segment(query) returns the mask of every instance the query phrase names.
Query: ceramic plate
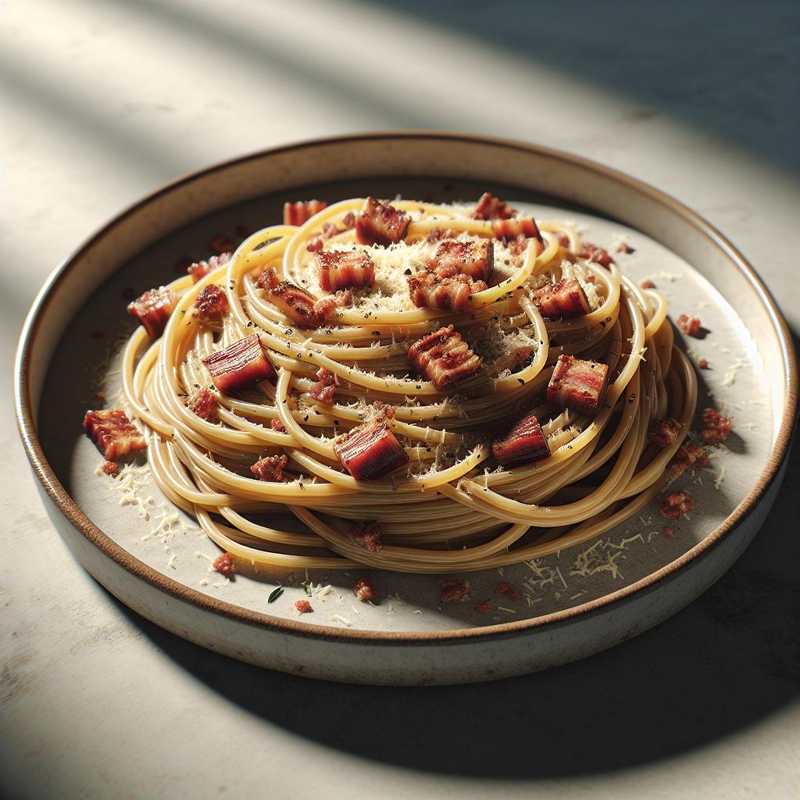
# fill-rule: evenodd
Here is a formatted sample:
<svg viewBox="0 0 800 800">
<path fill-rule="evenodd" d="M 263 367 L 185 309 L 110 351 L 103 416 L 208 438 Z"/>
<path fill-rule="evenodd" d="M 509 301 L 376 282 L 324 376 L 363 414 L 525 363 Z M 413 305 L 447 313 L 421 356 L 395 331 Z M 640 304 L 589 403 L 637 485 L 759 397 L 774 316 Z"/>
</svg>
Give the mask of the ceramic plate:
<svg viewBox="0 0 800 800">
<path fill-rule="evenodd" d="M 380 134 L 303 144 L 240 159 L 182 179 L 124 212 L 85 244 L 52 277 L 34 305 L 22 337 L 18 362 L 18 411 L 23 438 L 53 520 L 80 562 L 121 601 L 164 627 L 205 646 L 263 666 L 335 680 L 399 684 L 464 682 L 516 674 L 583 657 L 645 630 L 691 601 L 727 569 L 756 533 L 778 488 L 795 414 L 796 374 L 790 338 L 772 299 L 742 256 L 704 221 L 672 199 L 628 177 L 575 157 L 527 145 L 438 134 Z M 119 349 L 134 325 L 124 314 L 125 297 L 171 279 L 190 261 L 208 256 L 211 240 L 220 235 L 232 239 L 279 220 L 283 201 L 316 197 L 330 201 L 371 194 L 448 202 L 471 201 L 488 188 L 538 217 L 572 220 L 593 241 L 611 250 L 623 270 L 636 281 L 649 277 L 668 298 L 673 319 L 682 312 L 699 316 L 708 332 L 703 339 L 678 340 L 696 364 L 703 357 L 712 368 L 700 372 L 702 408 L 713 403 L 735 418 L 735 434 L 715 452 L 709 468 L 684 475 L 674 486 L 691 492 L 697 504 L 690 518 L 667 524 L 654 507 L 599 538 L 530 563 L 469 575 L 473 595 L 468 603 L 440 605 L 438 577 L 374 573 L 383 600 L 375 606 L 356 602 L 349 587 L 364 573 L 319 573 L 224 579 L 209 567 L 218 551 L 192 522 L 161 496 L 144 465 L 129 465 L 117 479 L 96 473 L 102 459 L 79 427 L 84 410 L 119 396 Z M 315 614 L 299 618 L 292 605 L 310 590 Z M 501 580 L 516 586 L 519 596 L 498 598 L 494 590 Z M 284 590 L 272 603 L 267 599 L 279 584 Z M 636 252 L 616 253 L 623 240 Z"/>
</svg>

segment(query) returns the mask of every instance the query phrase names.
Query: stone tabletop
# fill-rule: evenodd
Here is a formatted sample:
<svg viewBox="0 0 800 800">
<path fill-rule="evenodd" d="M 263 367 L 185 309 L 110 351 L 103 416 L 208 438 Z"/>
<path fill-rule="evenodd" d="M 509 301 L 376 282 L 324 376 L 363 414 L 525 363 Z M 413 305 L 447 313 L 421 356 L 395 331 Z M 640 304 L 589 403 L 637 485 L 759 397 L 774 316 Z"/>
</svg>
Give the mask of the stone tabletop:
<svg viewBox="0 0 800 800">
<path fill-rule="evenodd" d="M 302 139 L 360 130 L 420 127 L 502 135 L 560 147 L 622 169 L 671 193 L 706 216 L 742 249 L 771 287 L 795 332 L 800 330 L 797 254 L 800 250 L 800 10 L 796 2 L 594 3 L 567 2 L 437 3 L 408 0 L 282 3 L 170 0 L 11 0 L 0 5 L 0 282 L 3 391 L 11 399 L 11 358 L 25 312 L 46 275 L 87 235 L 124 206 L 182 173 L 249 151 Z M 73 562 L 45 515 L 17 437 L 9 402 L 0 430 L 4 455 L 0 510 L 0 796 L 18 798 L 337 797 L 446 798 L 786 798 L 800 796 L 800 537 L 800 456 L 795 452 L 782 493 L 759 537 L 729 574 L 692 606 L 658 628 L 605 654 L 548 673 L 480 686 L 422 690 L 352 687 L 305 681 L 228 661 L 167 634 L 118 604 Z"/>
</svg>

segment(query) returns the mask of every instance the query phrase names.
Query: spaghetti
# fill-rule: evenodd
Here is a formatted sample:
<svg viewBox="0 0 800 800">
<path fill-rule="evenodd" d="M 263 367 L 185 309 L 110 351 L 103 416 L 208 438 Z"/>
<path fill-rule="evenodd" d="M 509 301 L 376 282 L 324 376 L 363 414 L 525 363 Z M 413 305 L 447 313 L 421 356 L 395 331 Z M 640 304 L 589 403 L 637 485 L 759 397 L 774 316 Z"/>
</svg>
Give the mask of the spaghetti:
<svg viewBox="0 0 800 800">
<path fill-rule="evenodd" d="M 548 554 L 596 536 L 640 511 L 670 479 L 669 463 L 684 440 L 696 407 L 697 389 L 693 368 L 674 344 L 663 296 L 632 284 L 609 258 L 603 267 L 569 224 L 520 218 L 497 199 L 491 214 L 470 208 L 398 200 L 389 205 L 358 199 L 312 206 L 306 220 L 300 203 L 289 206 L 294 224 L 267 227 L 248 237 L 229 258 L 216 260 L 196 284 L 197 270 L 165 288 L 176 301 L 159 339 L 142 326 L 131 337 L 124 353 L 123 378 L 126 403 L 144 427 L 153 477 L 167 498 L 193 517 L 211 539 L 240 563 L 267 570 L 374 568 L 415 573 L 465 572 L 504 566 Z M 605 377 L 594 410 L 575 402 L 553 375 L 573 364 L 589 364 Z M 558 313 L 565 285 L 581 296 L 581 313 Z M 649 433 L 658 420 L 669 420 L 677 434 L 664 445 Z M 230 358 L 236 384 L 222 384 L 212 370 Z M 366 478 L 349 462 L 345 452 L 370 459 Z M 281 511 L 301 522 L 272 528 Z M 523 436 L 539 436 L 533 454 Z M 519 457 L 502 458 L 504 441 Z M 414 345 L 435 333 L 437 341 Z M 463 261 L 473 251 L 483 260 Z"/>
</svg>

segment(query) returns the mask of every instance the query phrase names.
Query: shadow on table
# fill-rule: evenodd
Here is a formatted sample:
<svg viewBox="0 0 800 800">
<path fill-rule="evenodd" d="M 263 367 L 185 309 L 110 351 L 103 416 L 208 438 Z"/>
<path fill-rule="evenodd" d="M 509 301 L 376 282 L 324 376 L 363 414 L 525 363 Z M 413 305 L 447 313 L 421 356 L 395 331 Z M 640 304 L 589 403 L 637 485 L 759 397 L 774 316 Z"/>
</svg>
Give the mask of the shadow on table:
<svg viewBox="0 0 800 800">
<path fill-rule="evenodd" d="M 800 687 L 800 589 L 795 567 L 800 561 L 800 538 L 796 533 L 800 452 L 796 450 L 790 466 L 790 478 L 760 535 L 734 568 L 699 600 L 672 619 L 640 637 L 590 659 L 534 675 L 487 684 L 423 689 L 362 687 L 311 681 L 255 668 L 206 651 L 169 634 L 125 609 L 125 613 L 156 645 L 199 680 L 241 708 L 295 734 L 356 756 L 429 772 L 492 778 L 549 778 L 625 768 L 673 756 L 751 725 L 797 698 Z"/>
</svg>

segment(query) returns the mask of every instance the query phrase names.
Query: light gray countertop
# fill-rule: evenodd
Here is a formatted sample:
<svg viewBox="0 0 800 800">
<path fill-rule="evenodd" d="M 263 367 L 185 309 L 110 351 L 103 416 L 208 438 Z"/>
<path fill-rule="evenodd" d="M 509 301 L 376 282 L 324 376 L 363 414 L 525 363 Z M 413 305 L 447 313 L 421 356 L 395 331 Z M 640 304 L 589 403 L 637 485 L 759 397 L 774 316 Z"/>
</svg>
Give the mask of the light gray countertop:
<svg viewBox="0 0 800 800">
<path fill-rule="evenodd" d="M 5 367 L 0 374 L 6 398 L 11 395 L 11 358 L 24 313 L 48 272 L 85 237 L 122 207 L 180 174 L 238 154 L 295 140 L 358 130 L 421 127 L 489 133 L 560 147 L 622 169 L 671 193 L 710 219 L 744 251 L 775 293 L 794 331 L 800 330 L 797 254 L 800 250 L 800 12 L 796 3 L 503 3 L 472 9 L 466 3 L 372 2 L 234 3 L 29 0 L 0 5 L 0 197 L 0 329 Z M 800 624 L 799 537 L 800 457 L 795 452 L 784 489 L 762 533 L 734 569 L 699 601 L 654 631 L 602 655 L 546 674 L 481 686 L 418 690 L 373 689 L 317 683 L 261 671 L 211 654 L 159 630 L 119 605 L 74 563 L 44 514 L 9 411 L 1 423 L 4 460 L 0 534 L 0 795 L 18 798 L 307 797 L 418 797 L 783 798 L 800 796 Z"/>
</svg>

